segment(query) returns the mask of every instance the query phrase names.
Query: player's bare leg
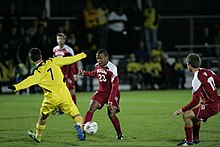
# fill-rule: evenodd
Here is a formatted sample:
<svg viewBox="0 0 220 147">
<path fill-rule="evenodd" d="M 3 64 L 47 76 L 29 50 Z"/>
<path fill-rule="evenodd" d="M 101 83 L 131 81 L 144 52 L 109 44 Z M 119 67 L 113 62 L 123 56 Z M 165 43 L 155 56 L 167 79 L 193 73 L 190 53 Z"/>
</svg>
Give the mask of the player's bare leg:
<svg viewBox="0 0 220 147">
<path fill-rule="evenodd" d="M 108 115 L 114 127 L 116 132 L 117 132 L 117 136 L 116 139 L 121 140 L 123 139 L 123 136 L 121 131 L 120 122 L 116 115 L 117 108 L 113 106 L 113 107 L 110 108 L 112 109 L 108 108 Z"/>
<path fill-rule="evenodd" d="M 96 100 L 92 100 L 90 101 L 90 105 L 89 109 L 86 114 L 84 118 L 84 120 L 83 124 L 85 124 L 90 121 L 91 121 L 93 117 L 93 113 L 100 107 L 100 105 Z"/>
<path fill-rule="evenodd" d="M 193 137 L 192 139 L 193 133 L 193 121 L 191 120 L 195 120 L 195 116 L 193 111 L 191 110 L 187 111 L 183 113 L 183 118 L 185 126 L 184 128 L 185 132 L 186 139 L 182 142 L 176 145 L 181 146 L 182 146 L 186 144 L 189 145 L 193 145 Z"/>
<path fill-rule="evenodd" d="M 200 127 L 201 121 L 195 118 L 193 121 L 193 143 L 196 144 L 201 144 L 201 142 L 199 136 Z"/>
</svg>

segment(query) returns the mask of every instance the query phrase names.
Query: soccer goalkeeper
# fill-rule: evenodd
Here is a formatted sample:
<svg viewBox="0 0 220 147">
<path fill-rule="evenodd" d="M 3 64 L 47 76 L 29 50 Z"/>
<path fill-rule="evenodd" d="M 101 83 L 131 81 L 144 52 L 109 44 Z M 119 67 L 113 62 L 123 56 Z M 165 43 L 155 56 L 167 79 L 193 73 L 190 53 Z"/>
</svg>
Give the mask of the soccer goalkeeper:
<svg viewBox="0 0 220 147">
<path fill-rule="evenodd" d="M 86 53 L 81 53 L 74 56 L 67 57 L 61 58 L 53 58 L 43 61 L 42 56 L 40 49 L 36 48 L 32 48 L 29 53 L 30 58 L 37 66 L 32 75 L 31 75 L 19 83 L 17 84 L 8 86 L 8 88 L 15 92 L 29 87 L 37 84 L 43 89 L 44 97 L 40 111 L 40 116 L 37 124 L 36 125 L 36 131 L 29 130 L 28 135 L 37 142 L 41 142 L 41 138 L 42 134 L 45 129 L 46 125 L 46 120 L 50 114 L 58 108 L 64 112 L 64 113 L 69 114 L 73 118 L 74 122 L 74 127 L 76 130 L 79 141 L 84 141 L 85 139 L 84 135 L 82 131 L 82 126 L 83 120 L 78 109 L 72 100 L 71 96 L 67 87 L 65 83 L 64 77 L 60 68 L 61 66 L 70 64 L 82 59 L 86 57 Z"/>
</svg>

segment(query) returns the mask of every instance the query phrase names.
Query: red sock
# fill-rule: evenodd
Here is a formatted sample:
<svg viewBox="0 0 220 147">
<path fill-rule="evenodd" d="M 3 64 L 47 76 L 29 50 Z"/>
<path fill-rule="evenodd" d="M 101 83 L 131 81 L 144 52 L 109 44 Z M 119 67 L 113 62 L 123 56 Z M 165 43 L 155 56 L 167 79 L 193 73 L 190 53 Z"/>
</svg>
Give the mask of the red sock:
<svg viewBox="0 0 220 147">
<path fill-rule="evenodd" d="M 90 121 L 92 120 L 93 114 L 92 112 L 88 111 L 85 116 L 84 119 L 84 123 L 82 124 L 85 124 Z"/>
<path fill-rule="evenodd" d="M 200 125 L 197 125 L 193 126 L 193 139 L 194 141 L 198 141 L 199 139 L 199 135 Z"/>
<path fill-rule="evenodd" d="M 71 95 L 72 97 L 72 99 L 75 104 L 76 105 L 77 105 L 76 102 L 76 95 L 75 94 Z"/>
<path fill-rule="evenodd" d="M 189 142 L 192 142 L 192 136 L 193 128 L 191 127 L 187 127 L 183 128 L 185 129 L 186 140 Z"/>
<path fill-rule="evenodd" d="M 114 119 L 111 119 L 113 125 L 117 133 L 118 134 L 122 134 L 120 126 L 120 123 L 116 115 Z"/>
</svg>

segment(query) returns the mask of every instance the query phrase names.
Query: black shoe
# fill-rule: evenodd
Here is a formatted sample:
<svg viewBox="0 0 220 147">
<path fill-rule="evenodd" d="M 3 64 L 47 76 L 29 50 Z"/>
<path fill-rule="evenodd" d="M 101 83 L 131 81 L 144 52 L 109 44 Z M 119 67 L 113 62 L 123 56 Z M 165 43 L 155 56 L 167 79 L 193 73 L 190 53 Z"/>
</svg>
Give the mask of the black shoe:
<svg viewBox="0 0 220 147">
<path fill-rule="evenodd" d="M 38 143 L 42 142 L 40 141 L 42 140 L 37 139 L 34 132 L 31 130 L 30 130 L 27 132 L 30 137 L 35 141 Z"/>
<path fill-rule="evenodd" d="M 199 144 L 203 143 L 199 140 L 195 141 L 192 142 L 195 144 Z"/>
<path fill-rule="evenodd" d="M 178 144 L 176 145 L 179 146 L 188 146 L 193 145 L 193 142 L 188 142 L 186 139 L 184 140 Z"/>
<path fill-rule="evenodd" d="M 124 138 L 122 134 L 118 134 L 116 138 L 118 140 L 123 140 Z"/>
</svg>

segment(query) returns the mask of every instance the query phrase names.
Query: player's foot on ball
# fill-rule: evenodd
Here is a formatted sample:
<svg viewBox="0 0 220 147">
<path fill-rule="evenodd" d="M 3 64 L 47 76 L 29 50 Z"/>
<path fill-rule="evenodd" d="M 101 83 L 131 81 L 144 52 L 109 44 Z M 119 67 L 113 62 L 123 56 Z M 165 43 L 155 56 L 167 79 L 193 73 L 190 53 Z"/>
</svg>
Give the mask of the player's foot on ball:
<svg viewBox="0 0 220 147">
<path fill-rule="evenodd" d="M 190 142 L 185 139 L 186 140 L 184 140 L 181 142 L 176 145 L 178 146 L 188 146 L 193 145 L 193 142 Z"/>
<path fill-rule="evenodd" d="M 80 126 L 76 124 L 74 124 L 74 127 L 78 135 L 77 136 L 80 141 L 85 141 L 85 137 L 83 132 Z"/>
<path fill-rule="evenodd" d="M 42 140 L 37 139 L 34 132 L 31 130 L 30 130 L 27 132 L 30 137 L 35 141 L 38 143 L 42 142 L 40 141 Z"/>
<path fill-rule="evenodd" d="M 118 134 L 116 138 L 118 140 L 123 140 L 124 138 L 122 134 Z"/>
</svg>

